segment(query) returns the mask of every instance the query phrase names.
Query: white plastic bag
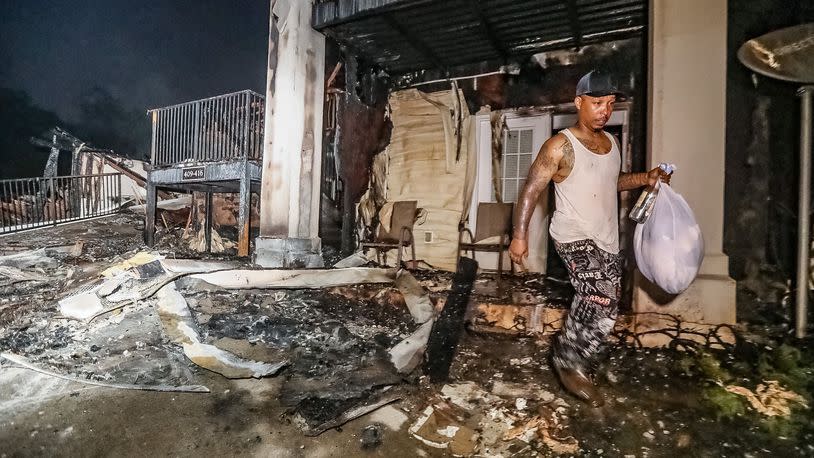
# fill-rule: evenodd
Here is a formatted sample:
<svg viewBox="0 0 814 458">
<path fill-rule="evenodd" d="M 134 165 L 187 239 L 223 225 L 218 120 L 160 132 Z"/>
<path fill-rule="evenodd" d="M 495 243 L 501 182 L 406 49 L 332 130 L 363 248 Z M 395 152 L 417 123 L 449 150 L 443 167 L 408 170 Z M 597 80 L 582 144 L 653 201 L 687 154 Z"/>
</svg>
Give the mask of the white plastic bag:
<svg viewBox="0 0 814 458">
<path fill-rule="evenodd" d="M 634 249 L 636 261 L 639 269 L 644 276 L 670 294 L 678 294 L 686 290 L 695 278 L 701 265 L 704 255 L 704 243 L 701 231 L 689 206 L 682 196 L 665 183 L 659 183 L 659 191 L 651 215 L 643 224 L 637 224 L 634 236 Z"/>
</svg>

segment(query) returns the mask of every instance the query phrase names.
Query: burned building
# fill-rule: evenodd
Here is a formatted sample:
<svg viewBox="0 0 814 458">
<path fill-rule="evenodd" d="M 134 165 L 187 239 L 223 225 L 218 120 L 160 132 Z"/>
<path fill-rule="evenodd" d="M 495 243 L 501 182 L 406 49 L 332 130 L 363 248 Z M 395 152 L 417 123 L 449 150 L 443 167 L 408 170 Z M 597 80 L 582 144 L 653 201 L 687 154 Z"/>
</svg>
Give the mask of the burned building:
<svg viewBox="0 0 814 458">
<path fill-rule="evenodd" d="M 727 126 L 733 57 L 732 19 L 744 11 L 724 1 L 617 0 L 595 1 L 272 0 L 269 4 L 267 79 L 264 94 L 247 90 L 151 109 L 151 155 L 145 163 L 77 143 L 46 146 L 74 151 L 75 174 L 39 178 L 7 200 L 0 182 L 0 215 L 13 215 L 13 234 L 0 238 L 0 435 L 13 454 L 205 453 L 310 456 L 373 454 L 388 456 L 717 455 L 766 453 L 811 454 L 811 354 L 804 340 L 791 340 L 789 322 L 747 321 L 736 315 L 736 277 L 758 271 L 762 256 L 743 255 L 750 243 L 733 243 L 729 194 L 766 181 L 756 173 L 747 184 L 730 179 L 731 144 L 740 144 Z M 594 407 L 570 395 L 550 365 L 551 337 L 561 331 L 574 293 L 548 232 L 554 195 L 542 193 L 529 227 L 529 258 L 522 273 L 507 255 L 512 213 L 543 143 L 578 120 L 574 97 L 578 78 L 596 67 L 614 73 L 627 97 L 610 112 L 604 129 L 617 139 L 622 172 L 649 170 L 662 161 L 679 165 L 672 184 L 693 210 L 704 239 L 704 261 L 694 282 L 681 294 L 667 294 L 640 274 L 633 257 L 634 224 L 627 216 L 639 193 L 626 191 L 619 196 L 620 249 L 626 255 L 620 315 L 610 335 L 611 350 L 595 374 L 606 405 Z M 87 181 L 109 174 L 116 177 L 115 195 L 98 198 L 100 186 L 55 186 L 54 182 Z M 17 231 L 29 214 L 63 208 L 65 218 L 45 219 L 46 230 Z M 766 215 L 752 202 L 739 202 L 738 228 Z M 769 102 L 759 97 L 753 107 L 758 125 Z M 99 200 L 102 214 L 72 211 Z M 755 132 L 750 152 L 767 146 Z"/>
</svg>

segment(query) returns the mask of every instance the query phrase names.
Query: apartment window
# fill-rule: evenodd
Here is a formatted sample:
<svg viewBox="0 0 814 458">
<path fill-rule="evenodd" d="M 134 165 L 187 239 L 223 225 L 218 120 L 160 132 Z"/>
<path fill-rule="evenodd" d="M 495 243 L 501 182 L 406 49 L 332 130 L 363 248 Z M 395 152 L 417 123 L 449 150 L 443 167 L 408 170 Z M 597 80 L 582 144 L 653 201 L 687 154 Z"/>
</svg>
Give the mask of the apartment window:
<svg viewBox="0 0 814 458">
<path fill-rule="evenodd" d="M 519 194 L 523 187 L 533 159 L 533 129 L 529 128 L 521 128 L 517 129 L 510 129 L 506 131 L 504 138 L 502 162 L 501 186 L 503 202 L 516 202 Z"/>
</svg>

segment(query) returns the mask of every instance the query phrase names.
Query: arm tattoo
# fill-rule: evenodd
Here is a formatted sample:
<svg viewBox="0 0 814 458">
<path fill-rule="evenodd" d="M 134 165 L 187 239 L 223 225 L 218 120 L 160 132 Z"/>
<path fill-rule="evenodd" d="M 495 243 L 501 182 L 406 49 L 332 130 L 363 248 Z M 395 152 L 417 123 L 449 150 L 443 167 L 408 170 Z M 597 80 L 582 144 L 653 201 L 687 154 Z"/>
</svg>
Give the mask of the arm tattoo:
<svg viewBox="0 0 814 458">
<path fill-rule="evenodd" d="M 620 192 L 634 189 L 642 187 L 648 184 L 648 173 L 623 173 L 619 175 L 617 188 Z"/>
<path fill-rule="evenodd" d="M 523 240 L 527 239 L 528 225 L 541 192 L 546 189 L 552 177 L 560 169 L 560 163 L 567 154 L 569 148 L 571 161 L 573 164 L 573 149 L 567 139 L 563 138 L 555 139 L 556 137 L 545 143 L 530 169 L 528 177 L 515 205 L 513 219 L 513 238 Z M 553 140 L 553 144 L 548 143 Z"/>
<path fill-rule="evenodd" d="M 575 160 L 575 153 L 572 145 L 570 141 L 566 139 L 562 145 L 561 148 L 563 154 L 562 159 L 563 164 L 566 169 L 570 170 L 573 168 Z"/>
</svg>

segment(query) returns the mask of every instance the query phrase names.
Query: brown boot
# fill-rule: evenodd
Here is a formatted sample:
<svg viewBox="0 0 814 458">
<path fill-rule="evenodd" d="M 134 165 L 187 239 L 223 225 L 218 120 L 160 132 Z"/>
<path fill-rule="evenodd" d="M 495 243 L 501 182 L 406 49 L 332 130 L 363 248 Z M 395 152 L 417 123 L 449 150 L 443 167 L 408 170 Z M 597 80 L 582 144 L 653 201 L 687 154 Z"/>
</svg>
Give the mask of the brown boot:
<svg viewBox="0 0 814 458">
<path fill-rule="evenodd" d="M 581 371 L 575 369 L 561 368 L 555 364 L 554 366 L 561 382 L 567 391 L 589 403 L 593 407 L 601 407 L 604 403 L 604 399 L 594 385 L 590 378 Z"/>
</svg>

